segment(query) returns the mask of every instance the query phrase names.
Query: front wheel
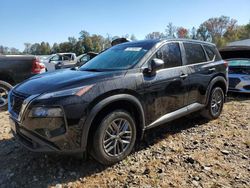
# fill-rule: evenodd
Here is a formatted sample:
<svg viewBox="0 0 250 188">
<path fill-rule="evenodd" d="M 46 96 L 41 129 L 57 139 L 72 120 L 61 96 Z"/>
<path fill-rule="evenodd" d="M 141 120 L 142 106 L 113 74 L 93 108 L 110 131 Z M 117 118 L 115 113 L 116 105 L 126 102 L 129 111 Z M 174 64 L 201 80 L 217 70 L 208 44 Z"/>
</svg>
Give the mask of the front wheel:
<svg viewBox="0 0 250 188">
<path fill-rule="evenodd" d="M 130 154 L 134 146 L 136 138 L 136 126 L 134 120 L 131 115 L 127 112 L 122 110 L 117 110 L 112 112 L 105 117 L 104 117 L 99 126 L 94 134 L 93 139 L 91 151 L 93 157 L 99 162 L 105 165 L 111 165 L 123 159 Z"/>
<path fill-rule="evenodd" d="M 12 88 L 12 86 L 6 82 L 2 81 L 0 81 L 0 111 L 5 110 L 7 110 L 8 104 L 8 94 L 9 92 Z"/>
<path fill-rule="evenodd" d="M 213 88 L 211 94 L 210 92 L 209 101 L 206 107 L 202 112 L 201 115 L 208 119 L 214 119 L 218 118 L 221 113 L 221 112 L 223 108 L 224 100 L 224 96 L 225 96 L 223 91 L 222 88 L 218 87 L 214 87 L 216 88 Z"/>
</svg>

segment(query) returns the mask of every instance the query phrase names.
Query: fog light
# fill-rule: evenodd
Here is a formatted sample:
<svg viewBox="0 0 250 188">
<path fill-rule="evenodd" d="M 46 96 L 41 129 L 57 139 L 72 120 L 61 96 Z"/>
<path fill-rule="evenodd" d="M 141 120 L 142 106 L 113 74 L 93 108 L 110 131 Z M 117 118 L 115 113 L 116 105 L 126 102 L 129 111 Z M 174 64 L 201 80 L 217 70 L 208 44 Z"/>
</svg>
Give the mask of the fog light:
<svg viewBox="0 0 250 188">
<path fill-rule="evenodd" d="M 39 107 L 35 107 L 30 111 L 29 116 L 30 117 L 40 118 L 55 117 L 63 117 L 63 112 L 61 108 L 53 108 Z"/>
</svg>

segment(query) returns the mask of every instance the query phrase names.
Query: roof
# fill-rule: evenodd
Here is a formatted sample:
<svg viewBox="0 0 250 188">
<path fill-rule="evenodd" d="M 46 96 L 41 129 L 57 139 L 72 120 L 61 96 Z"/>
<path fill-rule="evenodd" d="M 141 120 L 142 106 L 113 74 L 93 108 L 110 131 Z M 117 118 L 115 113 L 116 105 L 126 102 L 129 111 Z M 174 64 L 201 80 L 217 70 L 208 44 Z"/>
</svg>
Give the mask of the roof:
<svg viewBox="0 0 250 188">
<path fill-rule="evenodd" d="M 170 41 L 177 42 L 175 41 L 188 42 L 203 44 L 206 44 L 215 46 L 215 44 L 209 42 L 197 40 L 187 39 L 177 38 L 173 38 L 171 39 L 149 39 L 136 41 L 128 42 L 131 43 L 142 43 L 146 44 L 155 43 L 155 44 L 159 42 Z"/>
<path fill-rule="evenodd" d="M 244 39 L 246 40 L 241 40 L 232 42 L 227 45 L 228 46 L 250 46 L 250 39 Z"/>
<path fill-rule="evenodd" d="M 215 46 L 216 45 L 210 42 L 198 40 L 189 39 L 179 38 L 173 38 L 171 39 L 163 39 L 161 40 L 171 41 L 175 41 L 190 42 L 203 44 L 206 44 Z"/>
</svg>

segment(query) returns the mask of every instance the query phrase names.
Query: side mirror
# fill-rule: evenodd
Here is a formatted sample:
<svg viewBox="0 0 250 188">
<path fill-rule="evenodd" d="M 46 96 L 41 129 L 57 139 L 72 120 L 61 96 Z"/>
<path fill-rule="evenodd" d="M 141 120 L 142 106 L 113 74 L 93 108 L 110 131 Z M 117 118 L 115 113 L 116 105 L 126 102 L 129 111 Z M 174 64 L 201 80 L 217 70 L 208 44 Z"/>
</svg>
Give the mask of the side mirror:
<svg viewBox="0 0 250 188">
<path fill-rule="evenodd" d="M 151 62 L 150 61 L 147 69 L 146 67 L 143 71 L 143 73 L 150 76 L 154 76 L 156 73 L 156 71 L 164 67 L 164 61 L 160 59 L 156 58 L 154 58 Z"/>
</svg>

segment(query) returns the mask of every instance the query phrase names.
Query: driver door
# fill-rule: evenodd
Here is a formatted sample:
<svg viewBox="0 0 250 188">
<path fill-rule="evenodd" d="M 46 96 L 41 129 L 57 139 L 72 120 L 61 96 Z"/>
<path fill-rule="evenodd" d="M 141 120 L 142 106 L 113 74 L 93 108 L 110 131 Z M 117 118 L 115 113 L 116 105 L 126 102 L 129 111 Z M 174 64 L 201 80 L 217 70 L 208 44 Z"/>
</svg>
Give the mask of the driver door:
<svg viewBox="0 0 250 188">
<path fill-rule="evenodd" d="M 146 106 L 146 115 L 149 120 L 148 124 L 152 123 L 162 116 L 175 111 L 186 106 L 186 100 L 188 96 L 187 88 L 188 82 L 186 78 L 187 72 L 187 68 L 184 66 L 182 66 L 182 57 L 180 47 L 178 42 L 170 42 L 172 43 L 167 43 L 162 46 L 153 56 L 149 61 L 155 58 L 162 59 L 164 62 L 164 68 L 158 70 L 154 76 L 149 76 L 143 75 L 144 82 L 144 86 Z"/>
</svg>

